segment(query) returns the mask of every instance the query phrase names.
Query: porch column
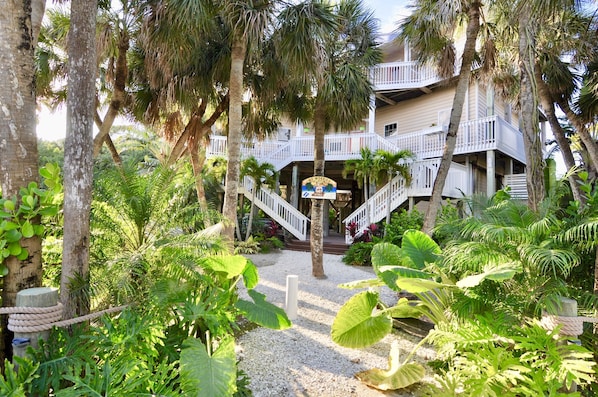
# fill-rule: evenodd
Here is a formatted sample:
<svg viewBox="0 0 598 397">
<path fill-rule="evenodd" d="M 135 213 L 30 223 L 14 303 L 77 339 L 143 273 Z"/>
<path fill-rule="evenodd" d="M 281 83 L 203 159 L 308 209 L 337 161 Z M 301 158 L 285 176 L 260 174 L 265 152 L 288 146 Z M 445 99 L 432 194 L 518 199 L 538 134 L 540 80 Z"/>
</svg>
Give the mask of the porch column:
<svg viewBox="0 0 598 397">
<path fill-rule="evenodd" d="M 506 158 L 505 171 L 505 175 L 512 175 L 513 173 L 513 160 L 512 158 L 508 158 L 507 160 Z"/>
<path fill-rule="evenodd" d="M 297 122 L 296 135 L 298 137 L 300 137 L 304 135 L 304 126 L 302 122 L 300 121 Z"/>
<path fill-rule="evenodd" d="M 496 172 L 495 161 L 495 153 L 493 150 L 489 150 L 486 152 L 487 180 L 487 196 L 490 197 L 496 193 L 496 178 L 495 176 Z"/>
<path fill-rule="evenodd" d="M 294 163 L 292 169 L 291 193 L 290 198 L 290 202 L 294 208 L 299 209 L 299 192 L 300 188 L 299 175 L 299 168 L 297 163 Z"/>
<path fill-rule="evenodd" d="M 473 181 L 472 169 L 470 161 L 470 156 L 466 154 L 465 158 L 466 176 L 466 187 L 465 196 L 469 196 L 473 194 L 473 188 L 472 179 Z"/>
<path fill-rule="evenodd" d="M 372 133 L 371 134 L 375 133 L 375 110 L 376 112 L 375 103 L 375 95 L 372 94 L 370 97 L 370 104 L 368 122 L 368 133 Z"/>
</svg>

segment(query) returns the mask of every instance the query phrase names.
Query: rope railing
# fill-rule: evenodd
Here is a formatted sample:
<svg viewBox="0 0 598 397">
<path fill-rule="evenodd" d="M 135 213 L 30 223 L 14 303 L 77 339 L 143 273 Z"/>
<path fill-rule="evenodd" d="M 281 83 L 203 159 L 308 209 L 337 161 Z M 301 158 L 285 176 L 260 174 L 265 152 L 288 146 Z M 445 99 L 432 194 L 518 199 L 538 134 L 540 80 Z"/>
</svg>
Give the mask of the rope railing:
<svg viewBox="0 0 598 397">
<path fill-rule="evenodd" d="M 57 305 L 46 307 L 4 307 L 0 308 L 0 314 L 9 314 L 8 325 L 7 327 L 10 331 L 18 333 L 35 333 L 49 330 L 55 327 L 64 327 L 94 319 L 106 314 L 122 311 L 127 305 L 109 308 L 104 310 L 65 320 L 61 320 L 62 316 L 63 308 L 62 304 L 58 303 Z"/>
<path fill-rule="evenodd" d="M 553 330 L 560 326 L 561 326 L 559 333 L 564 336 L 568 336 L 577 337 L 583 333 L 583 323 L 598 323 L 598 318 L 579 316 L 571 316 L 549 315 L 546 314 L 542 316 L 541 323 L 543 327 L 549 330 Z"/>
</svg>

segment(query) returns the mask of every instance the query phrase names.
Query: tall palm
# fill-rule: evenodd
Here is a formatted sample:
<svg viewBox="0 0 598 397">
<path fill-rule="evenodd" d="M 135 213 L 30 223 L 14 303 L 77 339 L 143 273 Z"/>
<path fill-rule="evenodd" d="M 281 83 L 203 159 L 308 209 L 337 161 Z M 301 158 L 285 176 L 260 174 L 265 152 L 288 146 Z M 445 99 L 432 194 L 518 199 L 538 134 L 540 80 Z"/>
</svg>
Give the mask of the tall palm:
<svg viewBox="0 0 598 397">
<path fill-rule="evenodd" d="M 408 40 L 418 55 L 421 61 L 430 60 L 435 60 L 438 65 L 442 77 L 447 78 L 452 77 L 454 70 L 455 50 L 453 42 L 455 30 L 459 27 L 462 21 L 466 21 L 465 39 L 459 72 L 443 154 L 435 180 L 429 204 L 426 212 L 422 229 L 426 233 L 430 234 L 435 224 L 438 211 L 442 197 L 442 193 L 449 171 L 456 144 L 457 135 L 470 79 L 471 71 L 476 53 L 476 44 L 478 37 L 483 4 L 480 0 L 446 1 L 432 1 L 422 0 L 416 2 L 413 14 L 402 24 L 400 37 Z"/>
<path fill-rule="evenodd" d="M 253 187 L 251 191 L 251 200 L 248 224 L 247 226 L 245 240 L 248 240 L 251 234 L 253 221 L 255 210 L 255 199 L 257 191 L 265 185 L 271 188 L 275 186 L 278 178 L 278 174 L 275 167 L 271 164 L 266 162 L 260 164 L 255 157 L 251 156 L 243 161 L 241 167 L 241 178 L 246 177 L 246 176 L 251 178 L 253 182 Z"/>
<path fill-rule="evenodd" d="M 314 128 L 314 176 L 325 176 L 324 136 L 333 127 L 348 129 L 359 124 L 368 111 L 372 87 L 368 79 L 368 69 L 380 62 L 381 54 L 376 45 L 377 27 L 371 12 L 365 9 L 359 0 L 344 0 L 334 4 L 332 11 L 336 22 L 331 24 L 326 12 L 322 12 L 323 29 L 309 31 L 300 16 L 306 13 L 305 8 L 323 5 L 321 1 L 310 1 L 295 7 L 290 7 L 287 21 L 292 22 L 285 25 L 286 31 L 300 33 L 296 36 L 301 38 L 302 45 L 294 48 L 291 40 L 281 41 L 280 46 L 284 48 L 295 65 L 308 65 L 301 73 L 310 87 L 315 93 L 311 118 Z M 311 214 L 311 236 L 312 274 L 317 278 L 324 278 L 323 257 L 323 202 L 313 198 Z M 301 51 L 306 48 L 314 49 L 309 58 L 302 57 Z"/>
<path fill-rule="evenodd" d="M 35 0 L 25 4 L 21 1 L 5 1 L 0 4 L 0 35 L 3 49 L 0 53 L 0 101 L 3 110 L 0 119 L 0 187 L 3 197 L 12 197 L 18 194 L 20 188 L 25 187 L 31 182 L 39 182 L 35 117 L 36 102 L 35 93 L 31 87 L 35 87 L 34 54 L 45 6 L 45 0 Z M 28 259 L 20 261 L 13 257 L 7 260 L 5 264 L 10 271 L 3 279 L 2 306 L 14 306 L 17 292 L 21 289 L 40 286 L 42 279 L 41 256 L 41 240 L 34 238 L 20 241 L 30 254 Z M 10 337 L 3 320 L 2 335 L 0 342 L 0 361 L 4 362 L 4 357 L 10 357 Z"/>
<path fill-rule="evenodd" d="M 356 159 L 350 159 L 344 162 L 343 177 L 347 177 L 349 173 L 353 173 L 353 178 L 357 180 L 358 184 L 358 187 L 363 188 L 364 194 L 364 201 L 367 203 L 370 197 L 369 194 L 369 188 L 376 176 L 376 168 L 375 170 L 376 160 L 374 154 L 368 147 L 360 148 L 360 158 Z M 371 222 L 370 206 L 366 204 L 366 223 L 368 226 Z"/>
<path fill-rule="evenodd" d="M 89 280 L 89 270 L 90 213 L 91 209 L 93 174 L 93 123 L 95 111 L 95 74 L 96 66 L 95 34 L 97 7 L 97 1 L 73 0 L 71 4 L 71 31 L 68 48 L 69 62 L 67 104 L 67 122 L 65 146 L 64 179 L 64 219 L 63 262 L 61 274 L 61 301 L 64 307 L 63 316 L 69 319 L 88 312 L 90 303 L 87 299 L 78 299 L 82 296 L 74 293 L 73 284 L 76 280 Z"/>
<path fill-rule="evenodd" d="M 409 165 L 406 161 L 411 160 L 415 157 L 411 151 L 407 150 L 401 150 L 397 152 L 391 152 L 383 150 L 377 150 L 374 155 L 375 170 L 378 174 L 377 180 L 385 179 L 385 183 L 390 183 L 393 178 L 397 175 L 399 175 L 404 179 L 407 186 L 411 184 L 412 178 Z M 391 209 L 391 205 L 392 193 L 389 188 L 387 196 L 386 209 L 387 209 L 386 220 L 386 225 L 390 224 L 392 210 Z M 385 235 L 387 229 L 385 227 Z"/>
</svg>

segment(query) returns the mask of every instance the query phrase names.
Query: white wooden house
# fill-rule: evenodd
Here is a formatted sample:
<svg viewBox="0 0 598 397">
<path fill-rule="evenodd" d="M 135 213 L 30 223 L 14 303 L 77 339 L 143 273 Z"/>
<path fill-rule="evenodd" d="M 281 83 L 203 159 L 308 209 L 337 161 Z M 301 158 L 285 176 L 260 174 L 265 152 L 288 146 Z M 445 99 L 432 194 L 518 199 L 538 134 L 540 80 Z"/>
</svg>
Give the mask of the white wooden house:
<svg viewBox="0 0 598 397">
<path fill-rule="evenodd" d="M 455 79 L 441 81 L 433 68 L 419 65 L 410 58 L 410 49 L 394 44 L 383 45 L 385 60 L 370 72 L 375 91 L 370 112 L 364 117 L 363 124 L 348 132 L 330 132 L 325 139 L 326 176 L 336 181 L 343 200 L 332 203 L 340 214 L 344 226 L 355 221 L 361 230 L 368 226 L 365 219 L 366 205 L 370 206 L 371 222 L 381 221 L 386 216 L 387 194 L 391 195 L 392 210 L 403 207 L 425 206 L 430 194 L 442 153 L 456 85 Z M 512 195 L 525 197 L 525 159 L 522 134 L 518 128 L 518 114 L 495 94 L 492 88 L 473 80 L 467 93 L 454 158 L 443 194 L 447 198 L 458 198 L 475 193 L 495 194 L 496 190 L 508 185 L 512 186 Z M 280 171 L 280 183 L 284 198 L 264 189 L 257 195 L 256 204 L 298 239 L 307 239 L 309 200 L 300 199 L 300 186 L 303 179 L 313 175 L 314 140 L 310 127 L 295 123 L 284 123 L 277 136 L 262 142 L 246 142 L 242 153 L 273 164 Z M 341 176 L 346 159 L 360 158 L 360 148 L 393 150 L 410 149 L 417 157 L 410 167 L 414 182 L 408 187 L 399 176 L 385 186 L 377 186 L 375 194 L 366 202 L 356 180 Z M 226 155 L 226 137 L 212 136 L 209 155 Z M 252 189 L 251 180 L 244 183 L 245 193 Z"/>
</svg>

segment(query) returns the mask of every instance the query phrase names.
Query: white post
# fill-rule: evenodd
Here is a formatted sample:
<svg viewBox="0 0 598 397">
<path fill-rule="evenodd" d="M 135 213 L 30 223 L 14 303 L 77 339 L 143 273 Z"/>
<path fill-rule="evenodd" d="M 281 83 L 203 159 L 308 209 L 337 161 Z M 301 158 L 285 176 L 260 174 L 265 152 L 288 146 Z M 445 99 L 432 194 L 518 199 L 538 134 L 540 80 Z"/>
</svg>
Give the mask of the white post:
<svg viewBox="0 0 598 397">
<path fill-rule="evenodd" d="M 287 315 L 290 320 L 294 320 L 297 318 L 298 304 L 298 275 L 287 275 L 286 284 L 286 291 L 285 308 Z"/>
</svg>

